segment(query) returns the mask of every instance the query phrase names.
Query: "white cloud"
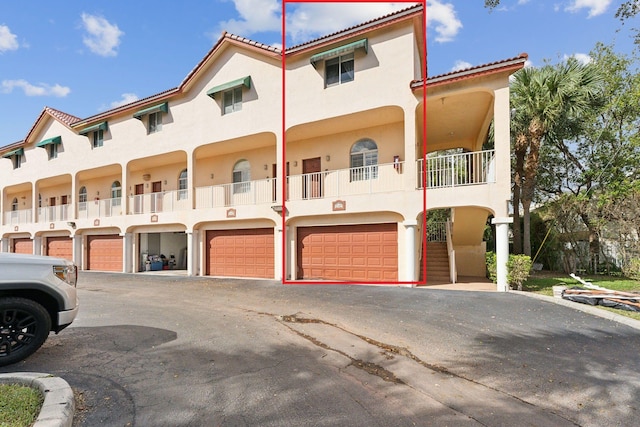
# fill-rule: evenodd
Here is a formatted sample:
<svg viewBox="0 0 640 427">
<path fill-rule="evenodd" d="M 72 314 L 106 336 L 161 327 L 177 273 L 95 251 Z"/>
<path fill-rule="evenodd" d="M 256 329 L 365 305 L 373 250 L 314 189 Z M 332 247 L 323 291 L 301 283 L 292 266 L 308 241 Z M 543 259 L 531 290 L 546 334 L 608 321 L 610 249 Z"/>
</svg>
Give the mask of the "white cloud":
<svg viewBox="0 0 640 427">
<path fill-rule="evenodd" d="M 588 17 L 591 18 L 602 14 L 606 11 L 612 0 L 572 0 L 569 6 L 567 6 L 565 10 L 572 12 L 578 12 L 582 9 L 588 9 L 589 11 Z"/>
<path fill-rule="evenodd" d="M 451 70 L 452 72 L 459 71 L 470 68 L 473 66 L 471 63 L 461 60 L 457 60 Z"/>
<path fill-rule="evenodd" d="M 22 89 L 26 96 L 43 96 L 66 97 L 71 92 L 70 88 L 56 84 L 52 86 L 42 83 L 38 85 L 34 85 L 22 79 L 18 80 L 4 80 L 1 84 L 1 91 L 4 93 L 11 93 L 14 88 Z"/>
<path fill-rule="evenodd" d="M 132 93 L 125 93 L 121 95 L 121 99 L 120 100 L 111 102 L 110 106 L 111 108 L 115 108 L 137 101 L 139 98 L 136 94 Z"/>
<path fill-rule="evenodd" d="M 17 50 L 19 46 L 16 35 L 12 33 L 8 26 L 0 25 L 0 53 L 11 50 Z"/>
<path fill-rule="evenodd" d="M 231 19 L 227 21 L 219 22 L 220 31 L 227 31 L 234 34 L 242 36 L 250 36 L 256 33 L 281 30 L 281 6 L 278 0 L 233 0 L 236 9 L 241 19 Z"/>
<path fill-rule="evenodd" d="M 350 27 L 412 6 L 413 3 L 299 3 L 297 7 L 287 12 L 286 31 L 295 44 L 300 43 L 321 36 L 333 33 Z"/>
<path fill-rule="evenodd" d="M 457 18 L 454 6 L 450 3 L 444 3 L 439 0 L 427 0 L 427 28 L 434 28 L 437 35 L 435 39 L 438 42 L 442 43 L 452 41 L 463 26 L 460 20 Z"/>
<path fill-rule="evenodd" d="M 105 57 L 117 55 L 116 49 L 119 45 L 124 32 L 119 29 L 117 25 L 109 23 L 107 20 L 101 17 L 82 13 L 83 28 L 88 34 L 83 37 L 83 42 L 92 52 Z"/>
<path fill-rule="evenodd" d="M 565 60 L 565 61 L 571 57 L 575 58 L 578 62 L 584 65 L 591 63 L 594 60 L 588 54 L 580 53 L 576 53 L 571 55 L 567 55 L 565 54 L 563 59 Z"/>
</svg>

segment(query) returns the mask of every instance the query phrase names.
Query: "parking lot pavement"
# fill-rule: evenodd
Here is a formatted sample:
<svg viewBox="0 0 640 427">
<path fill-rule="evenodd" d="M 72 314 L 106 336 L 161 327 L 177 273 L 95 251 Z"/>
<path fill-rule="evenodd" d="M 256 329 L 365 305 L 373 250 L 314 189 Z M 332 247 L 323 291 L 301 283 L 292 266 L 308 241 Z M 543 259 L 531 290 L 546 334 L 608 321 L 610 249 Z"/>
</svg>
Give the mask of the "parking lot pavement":
<svg viewBox="0 0 640 427">
<path fill-rule="evenodd" d="M 47 372 L 65 379 L 76 393 L 76 426 L 113 425 L 168 426 L 191 425 L 348 425 L 352 426 L 457 425 L 581 425 L 585 426 L 634 425 L 640 388 L 640 333 L 633 328 L 559 305 L 510 293 L 476 292 L 359 286 L 283 286 L 277 282 L 91 273 L 83 273 L 80 282 L 81 312 L 73 326 L 48 340 L 41 350 L 24 362 L 3 368 L 3 372 L 22 371 Z"/>
</svg>

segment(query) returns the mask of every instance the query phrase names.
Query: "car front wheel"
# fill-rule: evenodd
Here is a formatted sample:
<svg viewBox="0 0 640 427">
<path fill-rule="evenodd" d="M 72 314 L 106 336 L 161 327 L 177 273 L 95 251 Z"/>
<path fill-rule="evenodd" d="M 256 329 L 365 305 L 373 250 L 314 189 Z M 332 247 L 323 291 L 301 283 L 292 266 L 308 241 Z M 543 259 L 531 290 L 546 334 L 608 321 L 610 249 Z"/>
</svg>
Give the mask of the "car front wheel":
<svg viewBox="0 0 640 427">
<path fill-rule="evenodd" d="M 33 301 L 22 298 L 8 297 L 10 298 L 0 298 L 0 367 L 15 363 L 26 358 L 38 350 L 48 337 L 51 326 L 51 318 L 43 306 Z"/>
</svg>

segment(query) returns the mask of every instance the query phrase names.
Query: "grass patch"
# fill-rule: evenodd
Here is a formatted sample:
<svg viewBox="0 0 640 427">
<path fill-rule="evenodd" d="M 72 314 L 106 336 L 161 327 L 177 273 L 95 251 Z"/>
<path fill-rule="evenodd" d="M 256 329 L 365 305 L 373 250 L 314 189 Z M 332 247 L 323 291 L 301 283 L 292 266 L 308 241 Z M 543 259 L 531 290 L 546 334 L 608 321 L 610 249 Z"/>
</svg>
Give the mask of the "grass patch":
<svg viewBox="0 0 640 427">
<path fill-rule="evenodd" d="M 39 414 L 44 399 L 41 393 L 36 389 L 27 386 L 11 384 L 0 384 L 0 427 L 24 427 L 33 425 Z"/>
<path fill-rule="evenodd" d="M 581 283 L 567 275 L 560 273 L 537 273 L 529 277 L 529 278 L 523 285 L 523 290 L 549 296 L 553 295 L 552 286 L 563 286 L 572 287 L 577 286 L 582 287 Z M 631 292 L 640 292 L 640 282 L 626 278 L 610 276 L 589 276 L 581 278 L 596 285 L 612 290 Z M 594 306 L 600 309 L 606 310 L 638 320 L 640 320 L 640 313 L 600 306 Z"/>
</svg>

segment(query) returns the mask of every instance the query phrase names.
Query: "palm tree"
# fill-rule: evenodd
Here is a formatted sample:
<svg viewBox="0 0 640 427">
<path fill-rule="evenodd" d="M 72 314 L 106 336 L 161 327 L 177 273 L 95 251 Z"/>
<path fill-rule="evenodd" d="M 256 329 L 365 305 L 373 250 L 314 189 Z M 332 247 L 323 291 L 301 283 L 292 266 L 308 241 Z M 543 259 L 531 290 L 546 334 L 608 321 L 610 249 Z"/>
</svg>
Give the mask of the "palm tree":
<svg viewBox="0 0 640 427">
<path fill-rule="evenodd" d="M 539 165 L 541 145 L 546 141 L 552 143 L 557 138 L 569 137 L 567 124 L 572 122 L 571 133 L 577 131 L 575 124 L 579 122 L 580 116 L 591 110 L 599 100 L 602 84 L 602 78 L 595 66 L 581 64 L 573 57 L 564 62 L 556 65 L 546 65 L 540 68 L 524 68 L 515 74 L 511 86 L 511 104 L 514 111 L 511 123 L 511 128 L 516 160 L 514 170 L 514 238 L 514 252 L 531 255 L 530 224 L 530 210 L 535 190 L 537 170 Z M 523 205 L 523 248 L 517 247 L 519 235 L 519 202 Z"/>
</svg>

